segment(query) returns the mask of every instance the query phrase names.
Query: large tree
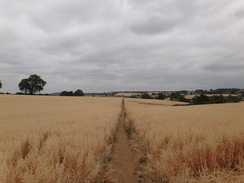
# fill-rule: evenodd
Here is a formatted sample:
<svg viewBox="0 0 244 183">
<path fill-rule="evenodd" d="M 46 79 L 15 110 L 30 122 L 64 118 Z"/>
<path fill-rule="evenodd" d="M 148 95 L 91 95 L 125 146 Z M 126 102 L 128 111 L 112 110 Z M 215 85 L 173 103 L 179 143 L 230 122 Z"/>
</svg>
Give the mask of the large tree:
<svg viewBox="0 0 244 183">
<path fill-rule="evenodd" d="M 61 96 L 73 96 L 73 94 L 74 96 L 73 91 L 63 91 L 58 95 Z"/>
<path fill-rule="evenodd" d="M 20 90 L 25 92 L 25 94 L 30 93 L 28 94 L 33 94 L 37 92 L 39 92 L 43 90 L 45 85 L 46 85 L 46 81 L 45 81 L 39 76 L 35 74 L 32 75 L 28 77 L 30 78 L 22 79 L 18 86 Z"/>
<path fill-rule="evenodd" d="M 0 79 L 0 90 L 2 87 L 2 83 Z"/>
<path fill-rule="evenodd" d="M 158 97 L 157 95 L 156 99 L 163 100 L 167 97 L 162 93 L 158 93 Z"/>
<path fill-rule="evenodd" d="M 85 95 L 82 90 L 79 89 L 74 92 L 74 96 L 84 96 Z"/>
</svg>

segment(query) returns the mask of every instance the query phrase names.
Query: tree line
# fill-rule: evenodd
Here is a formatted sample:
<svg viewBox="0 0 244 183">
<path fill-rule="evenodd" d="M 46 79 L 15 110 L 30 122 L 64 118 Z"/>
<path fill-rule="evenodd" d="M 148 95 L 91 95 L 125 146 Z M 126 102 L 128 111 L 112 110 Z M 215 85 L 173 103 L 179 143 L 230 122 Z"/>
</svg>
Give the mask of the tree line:
<svg viewBox="0 0 244 183">
<path fill-rule="evenodd" d="M 198 96 L 194 96 L 192 99 L 188 99 L 184 97 L 186 96 L 178 92 L 173 92 L 168 96 L 166 96 L 166 95 L 162 93 L 157 93 L 159 94 L 155 97 L 153 97 L 147 93 L 143 93 L 141 96 L 142 99 L 156 99 L 163 100 L 167 98 L 168 98 L 172 101 L 173 101 L 187 102 L 192 105 L 207 104 L 227 103 L 234 103 L 242 101 L 242 95 L 237 96 L 227 95 L 229 96 L 224 96 L 221 94 L 210 96 L 209 96 L 202 94 Z"/>
<path fill-rule="evenodd" d="M 74 92 L 72 91 L 63 91 L 58 95 L 61 96 L 84 96 L 85 95 L 82 90 L 79 89 Z"/>
<path fill-rule="evenodd" d="M 47 82 L 42 79 L 41 76 L 39 76 L 35 74 L 31 75 L 28 78 L 22 79 L 18 85 L 19 89 L 24 93 L 16 93 L 19 94 L 26 94 L 33 95 L 38 92 L 42 91 Z M 61 96 L 83 96 L 85 95 L 82 90 L 78 89 L 73 94 L 73 91 L 68 92 L 66 91 L 61 92 L 60 95 Z M 0 90 L 2 87 L 2 83 L 0 80 Z"/>
<path fill-rule="evenodd" d="M 209 96 L 202 94 L 198 96 L 195 96 L 191 99 L 187 99 L 186 100 L 185 95 L 181 95 L 180 93 L 171 93 L 170 98 L 170 100 L 175 101 L 187 102 L 194 105 L 205 104 L 209 104 L 226 103 L 233 103 L 242 101 L 242 96 L 231 96 L 233 95 L 224 96 L 221 94 L 210 96 Z"/>
<path fill-rule="evenodd" d="M 217 95 L 209 96 L 205 95 L 195 96 L 196 97 L 192 98 L 191 103 L 195 105 L 202 104 L 208 104 L 225 103 L 234 103 L 242 101 L 242 96 L 231 96 L 233 95 L 224 96 L 221 94 Z"/>
<path fill-rule="evenodd" d="M 143 93 L 141 96 L 142 99 L 154 99 L 154 98 L 147 93 Z M 157 97 L 155 99 L 162 100 L 164 100 L 166 97 L 167 96 L 162 93 L 158 93 Z"/>
</svg>

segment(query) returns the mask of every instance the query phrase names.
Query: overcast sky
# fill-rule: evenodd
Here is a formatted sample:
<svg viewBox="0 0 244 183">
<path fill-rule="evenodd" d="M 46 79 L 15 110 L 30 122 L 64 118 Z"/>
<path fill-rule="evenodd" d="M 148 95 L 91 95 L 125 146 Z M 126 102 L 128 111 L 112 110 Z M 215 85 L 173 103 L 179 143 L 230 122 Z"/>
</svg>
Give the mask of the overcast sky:
<svg viewBox="0 0 244 183">
<path fill-rule="evenodd" d="M 40 75 L 47 83 L 43 93 L 48 93 L 60 91 L 81 89 L 85 92 L 99 92 L 129 90 L 178 90 L 185 89 L 190 90 L 201 89 L 232 88 L 230 87 L 244 88 L 244 0 L 238 0 L 116 0 L 0 0 L 0 79 L 3 84 L 2 92 L 17 92 L 20 80 L 34 74 Z"/>
</svg>

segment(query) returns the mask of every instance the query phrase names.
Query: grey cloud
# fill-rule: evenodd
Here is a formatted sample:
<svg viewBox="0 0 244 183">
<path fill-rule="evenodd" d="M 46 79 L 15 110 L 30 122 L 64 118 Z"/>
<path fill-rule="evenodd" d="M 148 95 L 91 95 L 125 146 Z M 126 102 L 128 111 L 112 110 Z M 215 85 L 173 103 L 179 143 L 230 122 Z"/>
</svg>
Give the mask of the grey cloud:
<svg viewBox="0 0 244 183">
<path fill-rule="evenodd" d="M 243 19 L 244 17 L 244 7 L 240 7 L 242 8 L 238 8 L 234 13 L 234 17 L 235 15 L 238 19 L 239 18 Z"/>
<path fill-rule="evenodd" d="M 109 6 L 116 7 L 116 3 L 112 1 L 97 1 L 93 0 L 89 1 L 79 1 L 75 0 L 69 1 L 63 0 L 58 3 L 54 2 L 44 1 L 41 5 L 36 7 L 36 11 L 31 11 L 32 15 L 29 20 L 37 27 L 39 27 L 45 31 L 50 32 L 62 32 L 71 28 L 77 26 L 84 30 L 91 29 L 93 25 L 101 23 L 104 19 L 107 21 L 116 17 L 117 16 L 116 12 L 112 9 L 108 8 Z"/>
<path fill-rule="evenodd" d="M 203 67 L 207 70 L 216 72 L 221 71 L 223 73 L 224 71 L 225 75 L 227 71 L 227 73 L 231 73 L 235 74 L 235 72 L 244 72 L 244 63 L 231 63 L 234 61 L 230 61 L 226 63 L 225 61 L 224 63 L 222 62 L 210 64 L 205 67 Z"/>
<path fill-rule="evenodd" d="M 80 88 L 87 92 L 131 89 L 135 90 L 180 89 L 212 88 L 221 87 L 242 87 L 243 83 L 240 79 L 243 75 L 243 48 L 244 44 L 242 37 L 243 27 L 241 3 L 237 0 L 231 1 L 224 0 L 210 1 L 181 1 L 177 0 L 167 1 L 155 0 L 151 1 L 127 0 L 114 1 L 110 0 L 94 1 L 62 0 L 58 2 L 45 0 L 43 1 L 35 0 L 10 1 L 4 0 L 0 2 L 0 44 L 4 45 L 0 51 L 0 78 L 5 86 L 0 91 L 18 92 L 17 84 L 20 80 L 34 73 L 41 75 L 48 82 L 44 92 L 50 92 L 64 90 L 72 90 Z"/>
<path fill-rule="evenodd" d="M 131 26 L 131 30 L 135 33 L 142 34 L 156 34 L 169 30 L 173 28 L 175 24 L 173 21 L 173 20 L 161 18 L 159 17 L 153 17 L 149 18 L 145 18 L 145 20 L 143 20 Z"/>
</svg>

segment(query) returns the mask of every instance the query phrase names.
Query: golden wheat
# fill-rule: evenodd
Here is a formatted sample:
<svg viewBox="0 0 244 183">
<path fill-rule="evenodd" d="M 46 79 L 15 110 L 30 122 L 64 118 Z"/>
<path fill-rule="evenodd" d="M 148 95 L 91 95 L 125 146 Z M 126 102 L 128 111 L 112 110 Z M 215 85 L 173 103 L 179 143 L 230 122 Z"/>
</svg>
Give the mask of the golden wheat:
<svg viewBox="0 0 244 183">
<path fill-rule="evenodd" d="M 244 115 L 243 111 L 244 107 L 244 103 L 230 104 L 205 105 L 197 106 L 169 106 L 170 101 L 166 101 L 157 102 L 149 100 L 126 99 L 126 106 L 128 115 L 132 122 L 140 140 L 141 145 L 145 154 L 146 164 L 145 170 L 148 172 L 147 176 L 156 182 L 173 182 L 177 183 L 194 182 L 244 182 Z"/>
<path fill-rule="evenodd" d="M 68 183 L 95 182 L 99 177 L 104 165 L 109 159 L 109 155 L 114 134 L 116 129 L 116 125 L 120 110 L 120 103 L 121 99 L 117 99 L 89 97 L 66 97 L 32 96 L 8 96 L 0 95 L 0 182 L 3 183 Z"/>
</svg>

